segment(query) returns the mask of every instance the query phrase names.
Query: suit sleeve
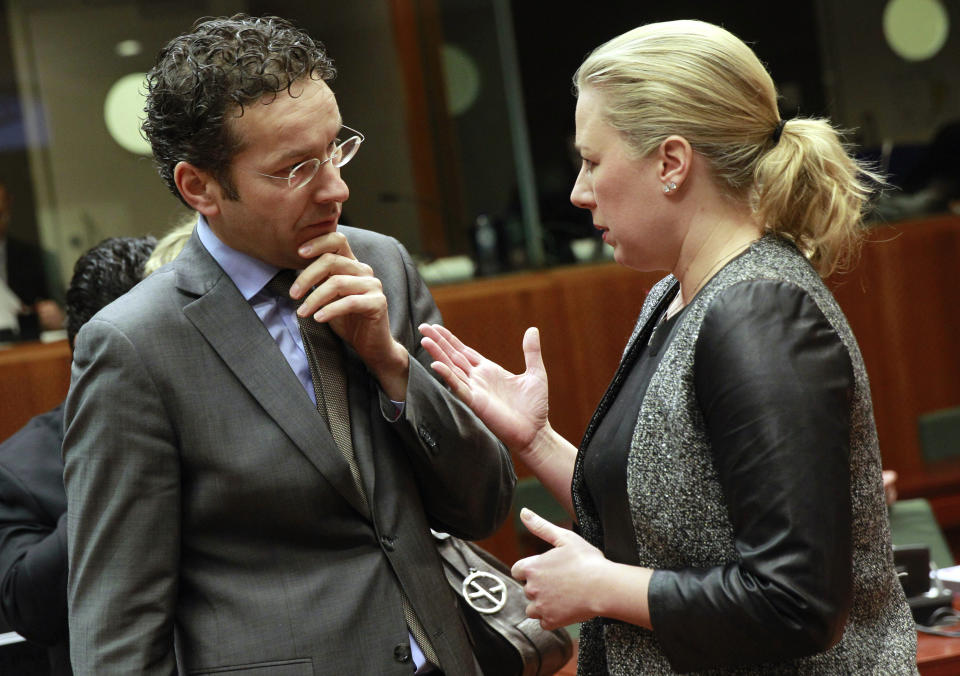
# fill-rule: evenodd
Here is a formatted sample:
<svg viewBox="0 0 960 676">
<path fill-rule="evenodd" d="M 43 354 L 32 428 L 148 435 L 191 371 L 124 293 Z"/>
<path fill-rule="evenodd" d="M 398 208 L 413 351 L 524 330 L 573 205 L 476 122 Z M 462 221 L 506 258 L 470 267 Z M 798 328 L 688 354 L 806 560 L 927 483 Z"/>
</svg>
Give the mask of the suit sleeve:
<svg viewBox="0 0 960 676">
<path fill-rule="evenodd" d="M 695 351 L 695 386 L 732 527 L 738 559 L 709 569 L 655 570 L 648 595 L 654 632 L 675 669 L 684 671 L 786 660 L 824 651 L 840 639 L 851 602 L 852 557 L 849 461 L 850 403 L 854 385 L 850 354 L 815 302 L 802 290 L 785 282 L 763 281 L 735 285 L 715 299 L 704 318 Z M 710 631 L 691 631 L 691 627 L 709 627 Z"/>
<path fill-rule="evenodd" d="M 421 495 L 432 527 L 468 539 L 479 539 L 489 536 L 501 525 L 510 510 L 516 478 L 509 452 L 469 409 L 441 384 L 429 367 L 432 359 L 420 344 L 417 327 L 422 323 L 440 323 L 441 315 L 407 251 L 397 242 L 401 259 L 408 303 L 404 313 L 407 325 L 400 332 L 411 355 L 406 404 L 401 418 L 395 425 L 414 466 Z"/>
<path fill-rule="evenodd" d="M 54 526 L 29 489 L 16 474 L 0 466 L 0 610 L 10 628 L 30 640 L 45 646 L 53 646 L 67 637 L 67 606 L 66 602 L 67 554 L 66 514 L 62 514 Z M 54 439 L 57 446 L 55 452 L 59 454 L 59 439 Z"/>
<path fill-rule="evenodd" d="M 177 586 L 180 526 L 180 477 L 177 446 L 160 394 L 130 339 L 114 325 L 94 318 L 77 335 L 72 383 L 65 407 L 64 473 L 68 510 L 68 545 L 70 564 L 68 589 L 71 660 L 76 674 L 175 674 L 173 643 L 173 615 Z"/>
</svg>

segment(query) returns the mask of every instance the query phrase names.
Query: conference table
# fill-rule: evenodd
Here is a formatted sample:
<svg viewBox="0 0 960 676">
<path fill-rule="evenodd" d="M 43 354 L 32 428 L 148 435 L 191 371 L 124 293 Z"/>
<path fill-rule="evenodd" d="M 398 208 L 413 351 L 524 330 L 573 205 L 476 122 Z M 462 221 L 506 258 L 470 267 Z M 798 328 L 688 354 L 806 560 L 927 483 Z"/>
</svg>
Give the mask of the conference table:
<svg viewBox="0 0 960 676">
<path fill-rule="evenodd" d="M 0 441 L 4 440 L 19 429 L 34 416 L 52 408 L 61 402 L 66 395 L 70 382 L 71 351 L 66 340 L 57 340 L 46 343 L 37 341 L 0 346 L 0 401 L 2 405 L 0 412 Z"/>
<path fill-rule="evenodd" d="M 918 644 L 917 665 L 922 676 L 954 676 L 960 673 L 960 637 L 942 637 L 918 632 Z M 946 626 L 940 628 L 950 631 L 960 631 L 960 622 L 954 625 Z M 954 601 L 954 608 L 960 610 L 960 599 L 955 594 Z"/>
</svg>

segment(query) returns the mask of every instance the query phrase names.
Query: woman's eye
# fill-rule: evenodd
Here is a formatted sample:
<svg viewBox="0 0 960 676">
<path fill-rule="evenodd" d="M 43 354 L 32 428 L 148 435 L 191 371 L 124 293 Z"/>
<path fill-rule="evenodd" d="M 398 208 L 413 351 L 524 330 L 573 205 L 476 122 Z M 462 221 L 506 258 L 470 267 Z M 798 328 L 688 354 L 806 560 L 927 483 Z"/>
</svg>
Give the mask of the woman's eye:
<svg viewBox="0 0 960 676">
<path fill-rule="evenodd" d="M 596 166 L 596 163 L 586 158 L 581 158 L 583 163 L 584 168 L 589 172 Z"/>
</svg>

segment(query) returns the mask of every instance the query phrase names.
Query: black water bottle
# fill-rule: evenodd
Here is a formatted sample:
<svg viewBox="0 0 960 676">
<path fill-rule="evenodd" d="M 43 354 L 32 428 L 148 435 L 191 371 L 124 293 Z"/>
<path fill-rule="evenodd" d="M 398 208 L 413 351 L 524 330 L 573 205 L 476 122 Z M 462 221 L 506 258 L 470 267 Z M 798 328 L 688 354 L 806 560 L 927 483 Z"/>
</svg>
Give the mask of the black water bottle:
<svg viewBox="0 0 960 676">
<path fill-rule="evenodd" d="M 477 276 L 487 276 L 495 274 L 501 271 L 501 267 L 499 243 L 499 234 L 495 225 L 488 214 L 479 214 L 476 219 L 472 231 L 472 236 L 474 251 L 474 258 Z"/>
</svg>

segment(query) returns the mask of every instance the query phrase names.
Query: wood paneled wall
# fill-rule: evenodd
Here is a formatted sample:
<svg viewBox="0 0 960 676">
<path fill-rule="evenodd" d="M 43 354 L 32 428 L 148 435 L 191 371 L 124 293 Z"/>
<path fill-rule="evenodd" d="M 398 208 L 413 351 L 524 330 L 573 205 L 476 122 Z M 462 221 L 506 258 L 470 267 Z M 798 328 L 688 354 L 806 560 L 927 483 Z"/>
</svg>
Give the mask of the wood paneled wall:
<svg viewBox="0 0 960 676">
<path fill-rule="evenodd" d="M 960 217 L 947 215 L 874 229 L 864 247 L 861 259 L 852 272 L 830 279 L 831 286 L 856 335 L 870 376 L 875 418 L 885 467 L 898 470 L 900 497 L 929 497 L 938 519 L 954 545 L 960 540 L 960 460 L 926 464 L 921 456 L 917 425 L 919 414 L 960 405 Z"/>
<path fill-rule="evenodd" d="M 921 458 L 916 423 L 919 414 L 960 404 L 960 217 L 947 216 L 873 229 L 855 268 L 828 280 L 858 339 L 870 377 L 877 426 L 885 467 L 899 471 L 901 497 L 928 496 L 942 525 L 960 541 L 960 461 L 926 465 Z M 638 273 L 611 263 L 555 269 L 436 287 L 432 290 L 447 325 L 467 343 L 516 373 L 525 367 L 520 341 L 527 326 L 539 326 L 550 388 L 551 422 L 571 443 L 577 444 L 614 371 L 646 294 L 660 273 Z M 33 416 L 58 404 L 69 386 L 69 347 L 63 342 L 49 345 L 31 344 L 0 350 L 0 440 L 9 436 Z M 486 544 L 506 561 L 514 559 L 518 548 L 511 522 Z M 518 475 L 530 475 L 526 468 L 518 464 Z"/>
<path fill-rule="evenodd" d="M 434 288 L 433 294 L 447 326 L 469 345 L 514 373 L 523 372 L 525 365 L 522 349 L 522 337 L 527 327 L 536 326 L 540 332 L 542 353 L 548 376 L 551 425 L 566 438 L 577 446 L 597 403 L 613 375 L 648 290 L 662 275 L 636 273 L 613 263 L 521 274 Z M 520 551 L 512 520 L 508 520 L 495 536 L 481 544 L 510 564 L 519 557 Z M 518 477 L 530 476 L 529 470 L 515 458 Z"/>
<path fill-rule="evenodd" d="M 48 344 L 36 343 L 22 344 L 0 349 L 0 441 L 4 440 L 21 428 L 30 418 L 53 408 L 63 400 L 69 388 L 71 353 L 67 340 Z"/>
</svg>

